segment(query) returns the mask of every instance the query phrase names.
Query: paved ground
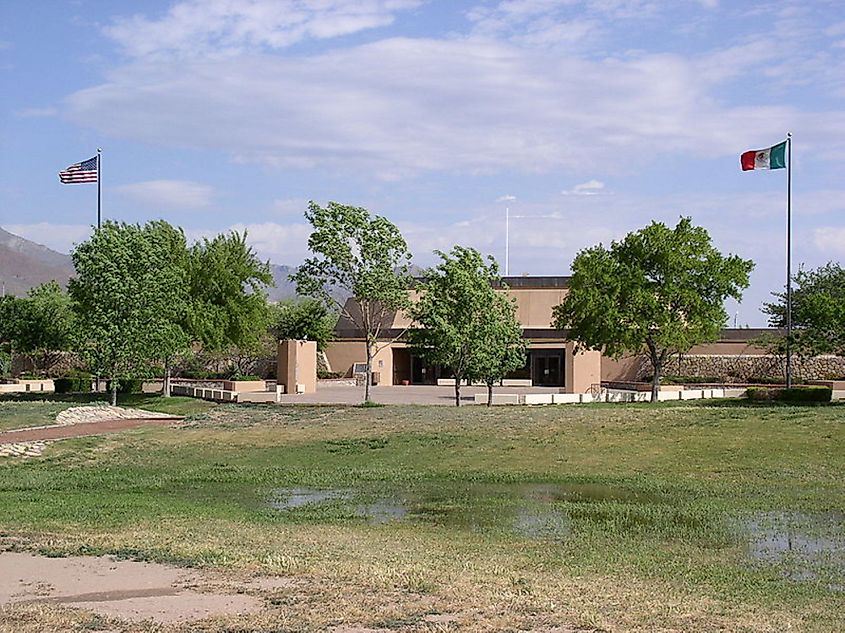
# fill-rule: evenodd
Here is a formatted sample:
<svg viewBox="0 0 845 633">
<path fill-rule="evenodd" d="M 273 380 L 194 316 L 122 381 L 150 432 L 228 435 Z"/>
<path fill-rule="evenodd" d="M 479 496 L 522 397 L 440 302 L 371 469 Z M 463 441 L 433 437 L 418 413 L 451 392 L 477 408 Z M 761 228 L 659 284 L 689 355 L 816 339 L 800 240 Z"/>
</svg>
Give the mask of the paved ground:
<svg viewBox="0 0 845 633">
<path fill-rule="evenodd" d="M 371 399 L 382 404 L 401 404 L 454 405 L 454 387 L 421 385 L 412 385 L 408 386 L 371 386 Z M 315 394 L 282 395 L 281 403 L 344 404 L 360 404 L 364 396 L 364 387 L 345 385 L 340 386 L 320 384 Z M 525 387 L 496 387 L 493 394 L 559 393 L 561 388 Z M 461 392 L 462 404 L 474 404 L 474 394 L 479 393 L 486 394 L 486 387 L 462 387 Z"/>
<path fill-rule="evenodd" d="M 157 417 L 155 418 L 144 418 L 109 420 L 64 426 L 55 426 L 4 432 L 0 434 L 0 444 L 36 442 L 94 435 L 116 432 L 147 425 L 167 425 L 183 419 L 179 417 Z"/>
</svg>

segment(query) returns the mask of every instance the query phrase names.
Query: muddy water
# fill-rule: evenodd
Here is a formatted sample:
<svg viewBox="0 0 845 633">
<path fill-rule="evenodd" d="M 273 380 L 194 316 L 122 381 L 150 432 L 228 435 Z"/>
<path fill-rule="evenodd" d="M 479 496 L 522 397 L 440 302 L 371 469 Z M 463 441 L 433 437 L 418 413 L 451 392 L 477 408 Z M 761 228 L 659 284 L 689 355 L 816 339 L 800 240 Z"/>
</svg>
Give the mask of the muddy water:
<svg viewBox="0 0 845 633">
<path fill-rule="evenodd" d="M 744 521 L 733 523 L 726 517 L 692 511 L 677 500 L 624 487 L 599 484 L 516 483 L 499 484 L 455 482 L 433 482 L 406 489 L 366 487 L 328 489 L 288 488 L 273 490 L 270 507 L 307 521 L 360 519 L 374 526 L 397 522 L 437 525 L 481 532 L 503 532 L 529 539 L 562 542 L 572 538 L 577 528 L 589 523 L 591 528 L 616 533 L 684 534 L 686 539 L 703 539 L 719 529 L 733 535 L 734 542 L 745 551 L 749 565 L 776 568 L 784 577 L 799 581 L 818 581 L 837 591 L 845 591 L 845 514 L 838 512 L 819 514 L 788 512 L 757 513 Z"/>
<path fill-rule="evenodd" d="M 750 558 L 758 564 L 773 565 L 781 569 L 784 576 L 799 581 L 824 581 L 829 587 L 838 591 L 845 591 L 845 514 L 838 512 L 812 514 L 796 512 L 762 512 L 754 515 L 739 528 L 749 539 L 747 551 Z"/>
<path fill-rule="evenodd" d="M 273 490 L 269 506 L 283 512 L 308 512 L 323 513 L 335 509 L 342 513 L 351 513 L 375 525 L 399 521 L 411 521 L 481 530 L 505 530 L 528 538 L 560 540 L 572 534 L 572 520 L 561 506 L 570 503 L 580 504 L 597 503 L 637 504 L 655 501 L 654 497 L 622 488 L 595 484 L 440 484 L 387 493 L 361 488 L 318 489 L 314 488 L 284 488 Z"/>
</svg>

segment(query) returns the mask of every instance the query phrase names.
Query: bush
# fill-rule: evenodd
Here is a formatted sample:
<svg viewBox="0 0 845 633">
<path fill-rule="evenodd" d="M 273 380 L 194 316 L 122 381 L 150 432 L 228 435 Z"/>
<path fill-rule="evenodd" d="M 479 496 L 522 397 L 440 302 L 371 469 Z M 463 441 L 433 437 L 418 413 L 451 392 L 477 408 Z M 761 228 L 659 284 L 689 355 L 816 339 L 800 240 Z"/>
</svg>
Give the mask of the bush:
<svg viewBox="0 0 845 633">
<path fill-rule="evenodd" d="M 179 376 L 187 379 L 200 380 L 222 380 L 229 379 L 231 373 L 227 372 L 214 372 L 202 369 L 189 369 L 179 373 Z"/>
<path fill-rule="evenodd" d="M 746 383 L 753 384 L 774 384 L 776 385 L 785 384 L 785 380 L 783 376 L 751 376 L 746 379 Z"/>
<path fill-rule="evenodd" d="M 54 380 L 55 390 L 56 393 L 87 393 L 91 392 L 91 388 L 92 378 L 91 374 L 83 372 L 74 372 L 62 377 L 58 378 Z"/>
<path fill-rule="evenodd" d="M 263 379 L 258 376 L 254 375 L 240 375 L 236 374 L 231 377 L 231 380 L 236 381 L 258 381 Z"/>
<path fill-rule="evenodd" d="M 832 395 L 831 387 L 811 385 L 813 386 L 799 386 L 790 388 L 772 387 L 750 387 L 747 391 L 747 398 L 752 401 L 773 402 L 806 403 L 830 403 Z"/>
<path fill-rule="evenodd" d="M 129 394 L 138 394 L 143 393 L 143 380 L 139 379 L 123 379 L 118 382 L 118 394 L 126 395 Z M 111 392 L 112 386 L 110 381 L 108 381 L 106 387 L 107 392 Z"/>
<path fill-rule="evenodd" d="M 333 379 L 340 378 L 344 377 L 344 372 L 336 371 L 327 371 L 319 369 L 317 371 L 317 379 Z"/>
<path fill-rule="evenodd" d="M 716 376 L 691 376 L 669 375 L 664 375 L 661 379 L 662 384 L 705 384 L 716 383 L 720 384 L 725 382 L 724 378 Z M 648 377 L 648 382 L 650 382 L 652 378 Z"/>
</svg>

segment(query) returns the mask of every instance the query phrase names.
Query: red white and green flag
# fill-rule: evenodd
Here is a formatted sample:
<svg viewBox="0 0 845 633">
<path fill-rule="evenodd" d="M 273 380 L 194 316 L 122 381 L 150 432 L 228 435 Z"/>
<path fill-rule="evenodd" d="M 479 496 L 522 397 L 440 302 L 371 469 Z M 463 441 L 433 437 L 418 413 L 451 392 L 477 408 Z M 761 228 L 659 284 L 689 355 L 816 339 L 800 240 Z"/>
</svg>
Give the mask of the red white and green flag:
<svg viewBox="0 0 845 633">
<path fill-rule="evenodd" d="M 741 167 L 743 171 L 769 169 L 778 169 L 786 167 L 786 148 L 787 142 L 785 141 L 767 149 L 756 150 L 752 150 L 745 152 L 741 155 Z"/>
</svg>

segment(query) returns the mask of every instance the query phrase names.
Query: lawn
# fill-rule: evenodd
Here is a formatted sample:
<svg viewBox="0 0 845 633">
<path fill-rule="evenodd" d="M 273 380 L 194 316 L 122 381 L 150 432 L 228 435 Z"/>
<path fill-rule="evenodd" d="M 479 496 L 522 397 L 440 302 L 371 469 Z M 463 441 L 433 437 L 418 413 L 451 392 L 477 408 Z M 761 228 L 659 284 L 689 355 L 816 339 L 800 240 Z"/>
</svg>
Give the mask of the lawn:
<svg viewBox="0 0 845 633">
<path fill-rule="evenodd" d="M 73 394 L 14 393 L 0 395 L 0 431 L 48 425 L 54 424 L 58 413 L 71 407 L 92 404 L 108 404 L 108 394 Z M 185 397 L 162 398 L 156 395 L 138 394 L 130 394 L 119 397 L 119 406 L 148 410 L 182 416 L 187 416 L 201 413 L 213 407 L 213 403 Z"/>
<path fill-rule="evenodd" d="M 246 573 L 268 573 L 293 577 L 296 589 L 272 596 L 270 611 L 244 626 L 244 630 L 322 630 L 344 622 L 398 630 L 543 630 L 563 626 L 619 631 L 845 631 L 845 477 L 845 407 L 739 406 L 668 403 L 661 405 L 484 408 L 394 407 L 218 406 L 194 413 L 182 428 L 159 427 L 53 444 L 40 459 L 0 462 L 0 544 L 52 554 L 103 553 Z M 434 626 L 425 616 L 453 613 L 457 621 Z"/>
</svg>

